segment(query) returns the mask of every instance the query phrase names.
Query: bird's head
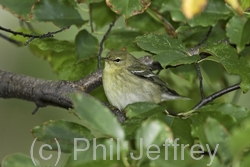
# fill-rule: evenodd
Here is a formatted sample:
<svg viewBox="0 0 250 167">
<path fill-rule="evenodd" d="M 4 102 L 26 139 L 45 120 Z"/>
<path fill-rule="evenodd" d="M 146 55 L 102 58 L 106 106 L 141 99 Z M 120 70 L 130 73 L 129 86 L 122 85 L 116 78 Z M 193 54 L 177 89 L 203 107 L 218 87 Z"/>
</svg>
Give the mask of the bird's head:
<svg viewBox="0 0 250 167">
<path fill-rule="evenodd" d="M 129 66 L 138 60 L 134 57 L 134 56 L 130 54 L 126 51 L 120 50 L 112 50 L 114 51 L 110 51 L 105 58 L 102 59 L 105 61 L 105 67 L 110 66 L 114 69 L 120 69 L 125 68 Z"/>
</svg>

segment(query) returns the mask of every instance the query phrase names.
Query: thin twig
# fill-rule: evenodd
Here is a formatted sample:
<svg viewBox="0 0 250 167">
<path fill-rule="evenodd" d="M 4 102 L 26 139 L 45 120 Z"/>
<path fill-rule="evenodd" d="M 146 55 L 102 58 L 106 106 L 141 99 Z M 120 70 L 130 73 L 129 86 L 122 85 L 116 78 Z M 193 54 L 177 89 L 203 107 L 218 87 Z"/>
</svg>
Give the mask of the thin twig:
<svg viewBox="0 0 250 167">
<path fill-rule="evenodd" d="M 92 14 L 92 3 L 90 3 L 89 6 L 89 18 L 91 30 L 92 34 L 94 31 L 93 25 Z"/>
<path fill-rule="evenodd" d="M 155 20 L 155 21 L 160 23 L 163 24 L 164 27 L 168 35 L 173 38 L 177 38 L 177 34 L 173 25 L 164 17 L 163 17 L 161 13 L 156 10 L 149 8 L 145 11 Z"/>
<path fill-rule="evenodd" d="M 110 23 L 109 27 L 107 31 L 104 35 L 101 41 L 99 46 L 100 46 L 99 52 L 97 56 L 98 58 L 98 69 L 102 68 L 101 67 L 101 55 L 103 50 L 103 46 L 104 42 L 108 36 L 111 30 L 115 23 L 116 19 L 111 23 Z"/>
<path fill-rule="evenodd" d="M 200 88 L 200 94 L 202 99 L 206 99 L 205 98 L 203 87 L 203 77 L 202 76 L 200 67 L 198 63 L 195 63 L 197 72 L 199 78 Z"/>
<path fill-rule="evenodd" d="M 206 41 L 211 33 L 212 29 L 212 26 L 211 26 L 208 31 L 204 38 L 205 39 L 201 39 L 203 40 L 201 41 L 192 48 L 188 49 L 188 51 L 190 55 L 191 56 L 199 54 L 199 50 L 201 45 Z"/>
<path fill-rule="evenodd" d="M 32 37 L 30 38 L 25 42 L 24 46 L 28 45 L 28 44 L 36 38 Z"/>
<path fill-rule="evenodd" d="M 37 112 L 40 107 L 37 105 L 36 106 L 36 107 L 32 113 L 32 115 L 33 115 Z"/>
<path fill-rule="evenodd" d="M 192 110 L 195 110 L 205 105 L 210 102 L 211 102 L 217 98 L 225 94 L 235 90 L 240 89 L 240 83 L 234 85 L 219 91 L 201 100 L 197 105 L 192 108 Z"/>
<path fill-rule="evenodd" d="M 203 78 L 202 76 L 200 67 L 198 63 L 195 63 L 196 68 L 199 79 L 200 89 L 200 94 L 203 101 L 205 98 L 203 87 Z M 195 47 L 196 48 L 197 48 L 203 44 L 208 38 L 211 33 L 212 29 L 212 27 L 211 25 L 204 39 L 198 43 Z"/>
<path fill-rule="evenodd" d="M 21 46 L 22 44 L 22 43 L 11 38 L 7 36 L 5 36 L 5 35 L 0 33 L 0 37 L 16 45 Z"/>
<path fill-rule="evenodd" d="M 20 27 L 25 28 L 25 24 L 29 30 L 33 33 L 36 34 L 36 33 L 32 25 L 31 23 L 30 25 L 30 23 L 23 20 L 21 20 L 19 21 Z"/>
<path fill-rule="evenodd" d="M 31 24 L 27 22 L 25 22 L 25 23 L 30 31 L 34 33 L 36 33 L 34 28 L 33 28 L 32 24 Z"/>
<path fill-rule="evenodd" d="M 10 33 L 14 35 L 20 35 L 24 37 L 31 38 L 24 44 L 26 45 L 30 42 L 36 38 L 42 39 L 43 38 L 54 37 L 54 34 L 56 34 L 70 28 L 70 26 L 65 27 L 57 31 L 53 32 L 49 32 L 45 34 L 40 35 L 36 35 L 28 34 L 21 32 L 17 32 L 10 30 L 12 29 L 7 29 L 0 26 L 0 30 Z"/>
<path fill-rule="evenodd" d="M 59 30 L 53 32 L 49 32 L 45 34 L 39 35 L 41 36 L 36 36 L 30 37 L 30 39 L 29 40 L 25 42 L 25 47 L 27 45 L 36 38 L 42 39 L 43 38 L 54 37 L 54 35 L 63 31 L 70 28 L 70 26 L 66 26 L 68 27 L 65 27 Z"/>
<path fill-rule="evenodd" d="M 205 39 L 203 39 L 197 44 L 192 48 L 188 49 L 189 54 L 192 56 L 192 55 L 196 55 L 199 54 L 199 50 L 201 45 L 207 40 L 212 31 L 212 27 L 211 25 L 207 33 L 204 38 Z"/>
<path fill-rule="evenodd" d="M 43 36 L 52 37 L 50 33 L 51 32 L 47 33 L 47 36 L 46 34 L 40 35 L 34 35 L 28 34 L 21 32 L 17 32 L 10 30 L 12 29 L 7 29 L 0 26 L 0 30 L 2 30 L 6 32 L 10 33 L 14 35 L 22 35 L 20 36 L 31 38 L 31 37 L 40 38 L 40 36 Z"/>
<path fill-rule="evenodd" d="M 202 45 L 208 38 L 211 33 L 212 29 L 212 26 L 210 26 L 208 31 L 203 40 L 201 40 L 198 44 L 197 43 L 195 47 L 198 47 Z"/>
</svg>

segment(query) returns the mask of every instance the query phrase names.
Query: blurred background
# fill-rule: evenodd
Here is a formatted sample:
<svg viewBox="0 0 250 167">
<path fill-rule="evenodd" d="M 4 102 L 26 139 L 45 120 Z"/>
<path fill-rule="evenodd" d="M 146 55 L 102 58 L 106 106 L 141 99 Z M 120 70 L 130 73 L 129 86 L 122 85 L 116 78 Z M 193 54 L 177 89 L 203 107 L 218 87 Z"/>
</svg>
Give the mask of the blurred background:
<svg viewBox="0 0 250 167">
<path fill-rule="evenodd" d="M 49 120 L 54 120 L 65 119 L 70 121 L 79 122 L 79 120 L 67 110 L 49 106 L 45 108 L 40 108 L 35 115 L 30 114 L 36 107 L 34 103 L 16 99 L 4 99 L 0 98 L 0 161 L 7 156 L 14 153 L 21 153 L 29 155 L 31 145 L 34 139 L 30 131 L 35 126 L 37 126 Z M 48 62 L 47 62 L 32 55 L 26 46 L 18 47 L 1 38 L 0 39 L 0 49 L 1 53 L 0 58 L 0 69 L 11 72 L 49 80 L 57 80 L 56 74 L 54 74 Z M 8 12 L 0 9 L 1 22 L 0 26 L 14 30 L 20 29 L 20 21 Z M 249 104 L 250 93 L 244 94 L 244 96 L 240 90 L 231 93 L 228 95 L 231 100 L 237 93 L 237 104 L 250 109 L 250 102 Z M 58 33 L 55 38 L 73 41 L 78 30 L 76 27 L 72 26 L 69 30 Z M 50 23 L 32 23 L 35 29 L 38 29 L 44 33 L 58 30 L 59 28 Z M 43 165 L 55 163 L 55 159 L 48 162 L 41 160 L 38 155 L 38 151 L 42 143 L 36 142 L 34 150 L 35 157 L 43 163 Z M 60 161 L 59 167 L 63 163 L 67 156 L 64 156 Z M 47 157 L 52 153 L 44 151 L 44 156 Z M 1 33 L 9 36 L 9 34 L 2 32 Z M 102 33 L 99 37 L 102 37 Z"/>
</svg>

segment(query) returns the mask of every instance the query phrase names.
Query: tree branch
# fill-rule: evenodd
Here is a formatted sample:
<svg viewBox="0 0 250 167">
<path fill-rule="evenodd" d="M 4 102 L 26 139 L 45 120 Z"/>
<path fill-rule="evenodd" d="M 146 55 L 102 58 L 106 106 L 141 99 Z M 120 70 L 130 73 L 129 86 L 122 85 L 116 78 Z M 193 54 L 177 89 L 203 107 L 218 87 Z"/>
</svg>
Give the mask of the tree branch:
<svg viewBox="0 0 250 167">
<path fill-rule="evenodd" d="M 101 55 L 103 50 L 103 46 L 104 42 L 108 36 L 111 30 L 115 23 L 116 19 L 111 23 L 110 23 L 109 27 L 107 31 L 104 35 L 101 41 L 99 47 L 100 45 L 98 56 L 97 54 L 98 60 L 98 69 L 102 68 L 101 67 Z"/>
<path fill-rule="evenodd" d="M 57 81 L 59 82 L 49 81 L 45 80 L 31 77 L 12 73 L 11 72 L 7 72 L 0 70 L 0 97 L 5 98 L 17 98 L 25 100 L 34 102 L 38 107 L 44 107 L 48 105 L 58 106 L 59 107 L 69 109 L 67 108 L 72 108 L 72 104 L 71 100 L 67 97 L 68 94 L 79 91 L 83 92 L 81 87 L 74 84 L 75 83 L 64 81 Z"/>
<path fill-rule="evenodd" d="M 204 91 L 203 88 L 203 78 L 201 72 L 200 66 L 198 62 L 196 63 L 195 64 L 196 68 L 199 79 L 200 85 L 200 90 L 201 98 L 204 99 L 205 97 Z M 199 48 L 208 38 L 212 31 L 212 26 L 210 26 L 208 31 L 205 36 L 204 39 L 201 40 L 195 47 L 195 48 Z M 201 58 L 202 60 L 202 57 Z"/>
<path fill-rule="evenodd" d="M 98 70 L 86 77 L 78 81 L 51 81 L 35 78 L 28 76 L 13 73 L 0 70 L 0 97 L 5 98 L 16 98 L 33 102 L 36 104 L 36 107 L 32 114 L 36 113 L 40 107 L 45 107 L 49 105 L 55 106 L 67 109 L 73 108 L 73 104 L 69 96 L 70 94 L 78 92 L 84 93 L 88 93 L 96 88 L 102 84 L 102 70 Z M 112 113 L 117 117 L 118 121 L 123 122 L 126 120 L 125 113 L 114 107 L 109 104 L 104 104 L 110 108 Z"/>
<path fill-rule="evenodd" d="M 198 63 L 195 63 L 197 72 L 198 74 L 200 85 L 200 90 L 201 98 L 204 99 L 205 97 L 203 87 L 203 78 L 201 72 L 200 67 Z"/>
<path fill-rule="evenodd" d="M 5 28 L 0 26 L 0 30 L 10 33 L 14 35 L 21 35 L 21 36 L 29 38 L 24 45 L 28 45 L 30 42 L 36 38 L 42 39 L 43 38 L 54 37 L 54 35 L 63 31 L 70 28 L 70 26 L 65 27 L 57 31 L 51 32 L 45 33 L 47 34 L 38 35 L 34 35 L 28 34 L 21 32 L 17 32 L 13 31 L 10 29 Z"/>
<path fill-rule="evenodd" d="M 198 47 L 202 45 L 208 38 L 212 31 L 212 26 L 210 26 L 208 31 L 205 36 L 195 47 Z"/>
<path fill-rule="evenodd" d="M 217 98 L 223 95 L 235 90 L 240 89 L 240 83 L 234 85 L 219 91 L 203 99 L 201 99 L 201 101 L 196 105 L 191 109 L 194 110 L 195 110 L 205 105 L 210 102 L 211 102 Z"/>
<path fill-rule="evenodd" d="M 0 97 L 5 98 L 17 98 L 25 100 L 34 102 L 39 107 L 44 107 L 48 105 L 51 105 L 59 107 L 68 109 L 73 107 L 71 101 L 68 97 L 69 94 L 77 92 L 88 93 L 98 87 L 102 84 L 102 70 L 98 70 L 86 77 L 80 80 L 76 81 L 51 81 L 32 77 L 19 74 L 15 74 L 13 73 L 0 70 Z"/>
<path fill-rule="evenodd" d="M 14 45 L 21 46 L 22 44 L 22 43 L 11 38 L 5 35 L 0 33 L 0 37 L 10 42 L 11 43 L 16 44 Z"/>
</svg>

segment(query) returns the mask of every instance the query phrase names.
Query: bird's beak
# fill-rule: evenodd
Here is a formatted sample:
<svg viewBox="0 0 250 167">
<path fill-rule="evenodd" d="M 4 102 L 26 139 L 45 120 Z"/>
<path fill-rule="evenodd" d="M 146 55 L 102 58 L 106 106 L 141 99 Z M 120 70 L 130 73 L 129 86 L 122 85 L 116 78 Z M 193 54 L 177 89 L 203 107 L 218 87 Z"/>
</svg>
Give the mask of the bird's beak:
<svg viewBox="0 0 250 167">
<path fill-rule="evenodd" d="M 108 60 L 105 56 L 105 58 L 101 58 L 101 60 L 105 61 L 109 61 Z"/>
</svg>

